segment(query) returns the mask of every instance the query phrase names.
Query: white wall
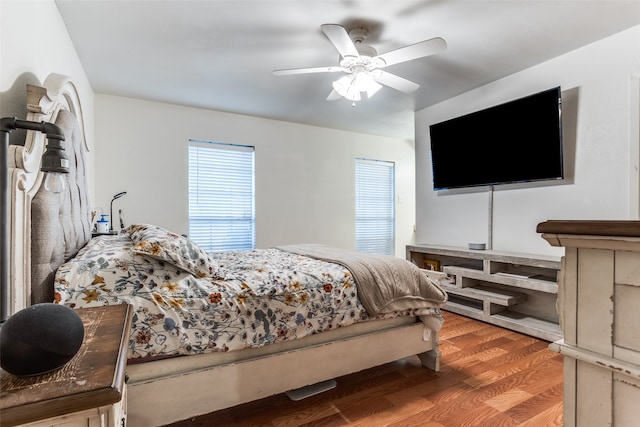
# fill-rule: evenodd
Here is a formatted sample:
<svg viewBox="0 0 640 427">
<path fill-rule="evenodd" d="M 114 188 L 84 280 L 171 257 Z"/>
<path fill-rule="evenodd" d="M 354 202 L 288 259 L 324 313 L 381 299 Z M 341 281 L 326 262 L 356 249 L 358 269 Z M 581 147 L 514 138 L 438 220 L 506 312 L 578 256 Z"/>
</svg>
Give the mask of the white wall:
<svg viewBox="0 0 640 427">
<path fill-rule="evenodd" d="M 113 194 L 127 190 L 127 195 L 114 201 L 114 214 L 123 208 L 127 223 L 152 223 L 180 233 L 188 233 L 187 154 L 188 139 L 195 139 L 256 146 L 256 246 L 261 247 L 292 243 L 317 242 L 353 249 L 355 240 L 354 195 L 354 164 L 356 156 L 391 161 L 396 163 L 396 191 L 401 203 L 396 204 L 396 256 L 405 258 L 405 245 L 412 243 L 415 208 L 414 146 L 413 142 L 251 117 L 121 97 L 95 94 L 96 127 L 96 204 L 107 213 Z"/>
<path fill-rule="evenodd" d="M 55 3 L 51 0 L 0 0 L 0 117 L 9 117 L 26 118 L 26 84 L 42 84 L 50 73 L 62 74 L 72 78 L 77 87 L 85 116 L 85 129 L 89 146 L 93 147 L 93 92 Z M 24 133 L 16 131 L 11 134 L 12 143 L 20 138 L 24 139 Z M 93 191 L 92 181 L 88 187 Z"/>
<path fill-rule="evenodd" d="M 114 202 L 114 210 L 124 209 L 128 222 L 153 222 L 181 232 L 187 232 L 186 189 L 186 141 L 190 138 L 256 145 L 257 227 L 257 245 L 263 247 L 276 244 L 309 241 L 319 241 L 352 248 L 354 239 L 353 198 L 353 162 L 355 157 L 368 157 L 396 161 L 397 193 L 402 202 L 397 205 L 396 255 L 404 258 L 405 245 L 413 242 L 415 178 L 413 142 L 397 140 L 208 111 L 100 95 L 94 112 L 94 95 L 55 3 L 51 0 L 1 0 L 0 5 L 0 116 L 26 117 L 26 84 L 42 84 L 48 75 L 53 72 L 70 76 L 77 85 L 83 107 L 88 142 L 92 150 L 89 157 L 95 175 L 91 175 L 89 185 L 92 195 L 92 206 L 107 211 L 113 194 L 128 190 L 128 195 Z M 22 136 L 16 132 L 11 141 Z"/>
<path fill-rule="evenodd" d="M 562 248 L 552 248 L 535 231 L 538 223 L 550 219 L 638 219 L 638 118 L 629 114 L 632 108 L 637 115 L 638 79 L 640 72 L 640 26 L 638 26 L 420 111 L 416 113 L 416 219 L 417 223 L 416 242 L 466 247 L 468 242 L 489 242 L 489 187 L 466 191 L 433 191 L 428 129 L 431 124 L 561 85 L 563 92 L 563 119 L 565 148 L 568 152 L 565 161 L 565 166 L 571 176 L 561 185 L 534 186 L 530 185 L 496 186 L 493 197 L 493 250 L 546 254 L 562 254 Z"/>
<path fill-rule="evenodd" d="M 89 146 L 94 148 L 89 160 L 97 159 L 95 185 L 90 181 L 95 206 L 107 209 L 112 195 L 125 189 L 129 194 L 115 203 L 126 212 L 128 222 L 152 222 L 186 232 L 186 140 L 190 137 L 256 145 L 258 245 L 262 247 L 296 241 L 323 241 L 346 247 L 353 245 L 353 158 L 358 156 L 396 160 L 398 204 L 396 254 L 404 257 L 404 245 L 413 242 L 414 211 L 418 228 L 415 241 L 465 246 L 469 241 L 487 241 L 488 190 L 461 193 L 432 192 L 428 134 L 430 124 L 559 85 L 570 99 L 563 111 L 572 127 L 566 130 L 575 143 L 573 180 L 564 185 L 521 188 L 498 188 L 494 194 L 494 249 L 538 253 L 557 253 L 534 232 L 538 222 L 548 219 L 638 219 L 638 118 L 630 119 L 630 110 L 638 111 L 640 64 L 640 27 L 636 27 L 416 113 L 415 181 L 413 159 L 413 143 L 409 142 L 182 107 L 97 95 L 94 117 L 94 95 L 53 0 L 1 0 L 0 5 L 0 116 L 26 116 L 25 83 L 41 84 L 52 71 L 70 76 L 78 87 L 82 103 Z M 116 130 L 110 125 L 116 119 L 120 124 Z M 414 188 L 418 198 L 414 209 Z"/>
</svg>

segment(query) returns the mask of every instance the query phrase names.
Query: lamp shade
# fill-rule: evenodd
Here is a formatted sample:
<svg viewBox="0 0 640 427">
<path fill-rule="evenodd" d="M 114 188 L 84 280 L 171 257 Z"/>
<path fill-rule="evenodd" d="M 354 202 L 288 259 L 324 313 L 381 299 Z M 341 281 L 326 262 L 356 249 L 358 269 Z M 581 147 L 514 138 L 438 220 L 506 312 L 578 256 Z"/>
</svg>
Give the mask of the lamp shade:
<svg viewBox="0 0 640 427">
<path fill-rule="evenodd" d="M 361 92 L 366 92 L 369 99 L 382 88 L 382 85 L 376 82 L 374 78 L 370 73 L 366 72 L 361 72 L 356 75 L 356 85 L 357 89 Z"/>
<path fill-rule="evenodd" d="M 347 99 L 353 101 L 357 101 L 361 100 L 361 92 L 366 92 L 369 99 L 383 87 L 375 79 L 371 72 L 360 70 L 356 70 L 356 71 L 341 78 L 333 82 L 333 87 L 336 92 Z"/>
<path fill-rule="evenodd" d="M 355 84 L 355 75 L 350 74 L 340 78 L 338 81 L 333 82 L 333 87 L 336 92 L 347 99 L 353 101 L 357 101 L 361 100 L 360 93 Z"/>
<path fill-rule="evenodd" d="M 45 303 L 31 306 L 19 311 L 4 322 L 0 328 L 0 366 L 6 371 L 17 376 L 31 376 L 38 375 L 59 369 L 72 359 L 81 347 L 84 337 L 84 327 L 82 321 L 76 312 L 68 307 L 52 303 Z"/>
</svg>

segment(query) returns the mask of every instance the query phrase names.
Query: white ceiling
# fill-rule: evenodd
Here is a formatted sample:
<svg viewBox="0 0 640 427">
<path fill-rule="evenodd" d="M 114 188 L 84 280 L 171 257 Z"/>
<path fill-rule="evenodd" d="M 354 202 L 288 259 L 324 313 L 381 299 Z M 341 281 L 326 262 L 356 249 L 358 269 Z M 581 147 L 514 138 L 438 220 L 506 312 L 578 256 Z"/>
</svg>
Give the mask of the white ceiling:
<svg viewBox="0 0 640 427">
<path fill-rule="evenodd" d="M 406 139 L 414 139 L 413 112 L 549 59 L 640 23 L 640 1 L 594 0 L 460 1 L 364 0 L 55 0 L 94 91 L 100 93 L 125 96 Z M 273 76 L 273 69 L 329 66 L 338 65 L 339 54 L 319 28 L 324 23 L 340 24 L 346 27 L 368 25 L 371 33 L 367 41 L 381 53 L 434 37 L 443 37 L 449 46 L 444 53 L 385 68 L 422 86 L 410 96 L 386 87 L 370 99 L 364 99 L 354 108 L 348 100 L 326 101 L 337 73 Z"/>
</svg>

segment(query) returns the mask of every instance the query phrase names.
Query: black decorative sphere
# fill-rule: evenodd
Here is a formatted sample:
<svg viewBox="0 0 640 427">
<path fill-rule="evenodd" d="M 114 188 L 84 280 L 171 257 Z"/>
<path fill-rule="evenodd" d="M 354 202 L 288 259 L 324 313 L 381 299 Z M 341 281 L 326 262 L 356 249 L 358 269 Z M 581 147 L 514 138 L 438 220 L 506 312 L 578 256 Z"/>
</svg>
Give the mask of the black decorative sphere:
<svg viewBox="0 0 640 427">
<path fill-rule="evenodd" d="M 0 366 L 6 371 L 17 376 L 33 376 L 56 370 L 60 368 L 70 361 L 80 348 L 84 337 L 84 327 L 82 321 L 76 312 L 68 307 L 52 303 L 45 303 L 30 306 L 14 314 L 0 327 Z"/>
</svg>

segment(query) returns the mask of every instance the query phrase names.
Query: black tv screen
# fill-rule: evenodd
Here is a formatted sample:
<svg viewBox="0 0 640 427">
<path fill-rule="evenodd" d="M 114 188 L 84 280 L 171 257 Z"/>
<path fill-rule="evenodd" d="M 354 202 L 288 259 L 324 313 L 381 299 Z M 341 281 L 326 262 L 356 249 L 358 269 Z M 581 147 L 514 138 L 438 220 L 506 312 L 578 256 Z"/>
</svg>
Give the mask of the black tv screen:
<svg viewBox="0 0 640 427">
<path fill-rule="evenodd" d="M 433 185 L 435 190 L 535 181 L 563 179 L 562 129 L 561 122 L 561 91 L 559 86 L 545 91 L 439 123 L 430 126 Z"/>
</svg>

